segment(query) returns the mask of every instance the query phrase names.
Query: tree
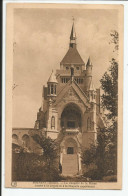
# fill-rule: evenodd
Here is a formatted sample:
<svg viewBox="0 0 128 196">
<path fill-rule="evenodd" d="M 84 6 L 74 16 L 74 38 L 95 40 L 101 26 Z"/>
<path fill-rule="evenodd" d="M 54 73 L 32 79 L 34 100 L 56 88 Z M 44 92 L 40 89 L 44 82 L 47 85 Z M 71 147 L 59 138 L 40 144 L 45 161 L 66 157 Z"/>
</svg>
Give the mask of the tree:
<svg viewBox="0 0 128 196">
<path fill-rule="evenodd" d="M 55 165 L 56 161 L 58 157 L 58 151 L 59 153 L 58 145 L 56 141 L 51 139 L 50 137 L 46 137 L 42 135 L 42 136 L 37 135 L 33 135 L 33 139 L 42 147 L 43 151 L 43 155 L 42 155 L 45 161 L 47 166 L 49 167 Z"/>
<path fill-rule="evenodd" d="M 101 180 L 106 173 L 108 169 L 107 166 L 106 159 L 107 155 L 106 150 L 106 137 L 105 130 L 103 129 L 101 129 L 98 134 L 97 139 L 97 140 L 96 144 L 91 144 L 90 148 L 84 150 L 82 154 L 82 163 L 86 165 L 87 166 L 93 165 L 95 168 L 96 169 L 92 169 L 88 172 L 84 174 L 87 177 L 89 177 L 94 180 Z"/>
<path fill-rule="evenodd" d="M 48 137 L 48 138 L 45 137 L 40 134 L 40 136 L 36 134 L 32 135 L 31 135 L 34 140 L 35 141 L 41 146 L 43 150 L 42 155 L 41 155 L 34 153 L 30 153 L 25 150 L 25 148 L 22 148 L 14 144 L 13 145 L 13 153 L 12 160 L 13 158 L 12 165 L 12 176 L 13 180 L 26 181 L 60 181 L 61 177 L 60 178 L 58 167 L 59 167 L 58 158 L 58 145 L 56 141 Z"/>
<path fill-rule="evenodd" d="M 111 63 L 109 70 L 106 72 L 105 73 L 100 81 L 101 82 L 101 86 L 104 92 L 101 98 L 102 100 L 102 106 L 107 110 L 107 114 L 106 115 L 109 122 L 110 122 L 108 127 L 106 128 L 107 132 L 107 141 L 108 141 L 107 145 L 108 153 L 108 157 L 107 157 L 109 161 L 108 163 L 110 168 L 114 171 L 115 175 L 117 172 L 117 127 L 118 109 L 118 62 L 115 58 L 111 58 L 113 59 L 109 62 Z M 114 52 L 118 52 L 119 47 L 118 42 L 119 44 L 119 35 L 117 31 L 114 31 L 111 33 L 110 34 L 112 38 L 110 42 L 114 44 Z"/>
<path fill-rule="evenodd" d="M 85 150 L 82 155 L 82 162 L 87 166 L 92 164 L 96 165 L 96 169 L 91 171 L 84 175 L 91 177 L 95 179 L 102 179 L 103 176 L 108 175 L 108 171 L 112 171 L 112 173 L 116 175 L 117 173 L 117 126 L 118 106 L 118 61 L 114 58 L 112 58 L 110 62 L 110 66 L 108 70 L 104 74 L 100 81 L 101 83 L 101 88 L 103 89 L 103 93 L 101 98 L 102 102 L 102 105 L 107 112 L 106 113 L 107 120 L 109 121 L 109 126 L 107 123 L 107 126 L 103 129 L 102 130 L 99 126 L 99 130 L 97 138 L 97 144 L 95 145 L 91 145 L 91 147 L 90 148 Z M 117 52 L 119 48 L 118 44 L 119 38 L 118 31 L 114 31 L 110 33 L 111 37 L 112 38 L 110 43 L 114 43 L 114 48 L 113 52 Z"/>
<path fill-rule="evenodd" d="M 60 176 L 59 178 L 59 169 L 58 171 L 59 165 L 59 160 L 58 162 L 59 154 L 59 146 L 57 142 L 55 141 L 57 140 L 53 140 L 49 137 L 46 137 L 42 135 L 43 136 L 36 135 L 34 135 L 32 136 L 35 141 L 42 147 L 43 151 L 42 157 L 45 163 L 44 170 L 45 168 L 45 173 L 48 177 L 48 181 L 52 181 L 59 180 Z"/>
<path fill-rule="evenodd" d="M 118 64 L 114 58 L 112 58 L 111 62 L 110 60 L 111 65 L 107 73 L 106 71 L 105 73 L 100 81 L 101 82 L 101 86 L 104 92 L 101 98 L 102 100 L 102 106 L 109 112 L 106 115 L 109 120 L 112 119 L 110 120 L 115 120 L 116 116 L 117 118 L 118 110 Z"/>
</svg>

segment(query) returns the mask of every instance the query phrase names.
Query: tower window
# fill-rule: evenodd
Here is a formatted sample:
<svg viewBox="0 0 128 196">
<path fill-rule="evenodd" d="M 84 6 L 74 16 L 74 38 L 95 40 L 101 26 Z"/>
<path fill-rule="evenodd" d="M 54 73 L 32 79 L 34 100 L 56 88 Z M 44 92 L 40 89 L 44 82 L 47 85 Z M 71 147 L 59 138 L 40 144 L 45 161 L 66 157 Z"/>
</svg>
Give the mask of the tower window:
<svg viewBox="0 0 128 196">
<path fill-rule="evenodd" d="M 53 83 L 51 86 L 51 94 L 53 94 Z"/>
</svg>

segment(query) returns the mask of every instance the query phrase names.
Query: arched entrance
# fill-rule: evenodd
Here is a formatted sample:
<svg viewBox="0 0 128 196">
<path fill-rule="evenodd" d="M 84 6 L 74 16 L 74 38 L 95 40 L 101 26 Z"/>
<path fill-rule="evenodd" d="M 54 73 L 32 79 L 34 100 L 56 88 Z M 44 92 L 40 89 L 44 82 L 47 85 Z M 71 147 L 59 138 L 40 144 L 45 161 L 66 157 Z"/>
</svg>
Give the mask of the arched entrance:
<svg viewBox="0 0 128 196">
<path fill-rule="evenodd" d="M 66 129 L 81 129 L 82 123 L 82 121 L 81 112 L 79 108 L 76 104 L 72 103 L 68 103 L 70 104 L 67 104 L 63 111 L 61 115 L 61 128 Z"/>
<path fill-rule="evenodd" d="M 61 128 L 64 132 L 63 131 L 64 135 L 63 140 L 61 143 L 60 163 L 62 166 L 62 175 L 69 176 L 73 176 L 78 174 L 80 170 L 81 167 L 80 158 L 79 154 L 80 156 L 79 147 L 80 149 L 79 143 L 77 138 L 77 134 L 81 131 L 82 125 L 82 114 L 81 110 L 77 104 L 73 103 L 68 103 L 64 108 L 61 114 L 61 119 L 60 117 L 61 123 Z"/>
</svg>

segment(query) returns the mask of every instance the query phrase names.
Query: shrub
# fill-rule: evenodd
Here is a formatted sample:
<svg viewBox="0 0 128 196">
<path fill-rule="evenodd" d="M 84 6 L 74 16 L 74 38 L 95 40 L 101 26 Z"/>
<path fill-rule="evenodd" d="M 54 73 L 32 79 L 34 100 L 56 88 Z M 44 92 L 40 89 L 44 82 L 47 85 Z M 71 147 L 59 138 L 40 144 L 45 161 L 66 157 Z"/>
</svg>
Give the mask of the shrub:
<svg viewBox="0 0 128 196">
<path fill-rule="evenodd" d="M 92 180 L 102 180 L 103 175 L 102 174 L 101 172 L 98 171 L 100 170 L 94 169 L 91 170 L 85 173 L 84 174 L 83 176 L 87 178 L 90 178 Z"/>
<path fill-rule="evenodd" d="M 23 153 L 25 152 L 15 153 L 13 151 L 12 158 L 12 180 L 15 181 L 51 181 L 59 181 L 60 179 L 59 172 L 56 168 L 51 166 L 48 170 L 48 168 L 43 159 L 43 156 L 40 156 L 36 154 L 32 153 Z"/>
</svg>

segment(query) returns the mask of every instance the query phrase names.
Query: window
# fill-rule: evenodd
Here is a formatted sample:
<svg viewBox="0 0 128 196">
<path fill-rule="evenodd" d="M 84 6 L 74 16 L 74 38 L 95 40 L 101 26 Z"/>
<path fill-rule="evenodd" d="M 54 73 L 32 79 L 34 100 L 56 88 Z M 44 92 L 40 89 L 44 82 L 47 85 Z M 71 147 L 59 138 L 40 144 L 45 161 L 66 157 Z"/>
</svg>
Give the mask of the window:
<svg viewBox="0 0 128 196">
<path fill-rule="evenodd" d="M 14 140 L 18 140 L 18 136 L 15 134 L 13 134 L 12 137 Z"/>
<path fill-rule="evenodd" d="M 91 121 L 90 117 L 88 117 L 87 122 L 87 130 L 91 129 Z"/>
<path fill-rule="evenodd" d="M 65 77 L 67 78 L 63 77 L 65 78 L 61 78 L 61 82 L 63 83 L 67 83 L 70 79 L 71 78 Z"/>
<path fill-rule="evenodd" d="M 77 70 L 79 70 L 79 67 L 76 67 Z"/>
<path fill-rule="evenodd" d="M 68 147 L 67 150 L 67 154 L 74 154 L 74 148 L 72 147 Z"/>
<path fill-rule="evenodd" d="M 53 94 L 53 84 L 51 84 L 51 94 Z"/>
<path fill-rule="evenodd" d="M 55 118 L 56 117 L 52 116 L 51 121 L 51 128 L 55 128 Z"/>
<path fill-rule="evenodd" d="M 67 127 L 70 128 L 75 128 L 75 121 L 68 121 L 67 123 Z"/>
<path fill-rule="evenodd" d="M 75 80 L 77 83 L 78 84 L 83 84 L 83 79 L 79 78 L 75 78 Z"/>
<path fill-rule="evenodd" d="M 23 145 L 24 147 L 28 147 L 29 145 L 30 138 L 29 137 L 27 134 L 24 134 L 22 137 Z"/>
</svg>

